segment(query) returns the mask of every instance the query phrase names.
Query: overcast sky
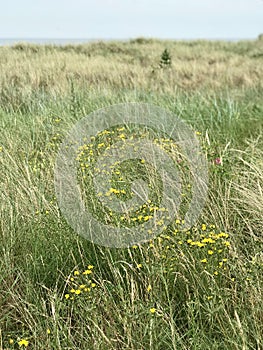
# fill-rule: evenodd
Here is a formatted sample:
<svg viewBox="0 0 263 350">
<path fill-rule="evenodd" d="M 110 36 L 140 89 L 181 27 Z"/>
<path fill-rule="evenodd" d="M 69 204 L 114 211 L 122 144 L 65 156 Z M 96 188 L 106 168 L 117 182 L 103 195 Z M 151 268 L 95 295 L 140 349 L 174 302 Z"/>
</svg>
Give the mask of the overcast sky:
<svg viewBox="0 0 263 350">
<path fill-rule="evenodd" d="M 0 38 L 109 38 L 132 38 L 140 36 L 166 38 L 256 38 L 263 30 L 263 0 L 6 0 L 0 0 Z"/>
</svg>

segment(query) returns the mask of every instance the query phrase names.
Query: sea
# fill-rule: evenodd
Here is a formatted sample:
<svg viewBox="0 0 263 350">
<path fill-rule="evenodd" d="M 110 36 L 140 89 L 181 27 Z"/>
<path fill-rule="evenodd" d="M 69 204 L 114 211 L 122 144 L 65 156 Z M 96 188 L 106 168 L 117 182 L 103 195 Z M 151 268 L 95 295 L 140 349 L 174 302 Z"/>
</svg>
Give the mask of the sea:
<svg viewBox="0 0 263 350">
<path fill-rule="evenodd" d="M 90 42 L 103 41 L 101 40 L 106 41 L 115 40 L 113 39 L 99 39 L 79 38 L 0 38 L 0 46 L 10 46 L 14 45 L 18 43 L 29 43 L 33 44 L 46 45 L 48 44 L 55 45 L 82 44 Z"/>
<path fill-rule="evenodd" d="M 60 46 L 71 44 L 81 44 L 99 41 L 122 41 L 126 42 L 130 40 L 130 38 L 123 39 L 107 38 L 52 38 L 0 38 L 0 46 L 10 46 L 14 45 L 18 43 L 27 43 L 43 45 L 51 44 L 52 45 L 62 45 Z M 253 38 L 221 38 L 223 39 L 218 38 L 210 39 L 212 38 L 204 39 L 202 38 L 201 40 L 223 41 L 234 42 L 245 40 L 256 40 Z M 195 40 L 199 40 L 199 38 L 185 39 L 167 39 L 170 40 L 183 40 L 188 41 Z"/>
</svg>

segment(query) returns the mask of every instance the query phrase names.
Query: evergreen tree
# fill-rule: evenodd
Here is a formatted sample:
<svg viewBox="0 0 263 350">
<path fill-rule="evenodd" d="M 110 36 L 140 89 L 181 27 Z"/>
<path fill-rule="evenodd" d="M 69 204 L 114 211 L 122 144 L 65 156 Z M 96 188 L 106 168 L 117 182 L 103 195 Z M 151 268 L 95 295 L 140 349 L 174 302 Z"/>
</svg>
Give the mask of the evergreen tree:
<svg viewBox="0 0 263 350">
<path fill-rule="evenodd" d="M 171 56 L 167 49 L 165 49 L 162 54 L 161 57 L 161 59 L 159 65 L 161 68 L 170 66 L 171 64 Z"/>
</svg>

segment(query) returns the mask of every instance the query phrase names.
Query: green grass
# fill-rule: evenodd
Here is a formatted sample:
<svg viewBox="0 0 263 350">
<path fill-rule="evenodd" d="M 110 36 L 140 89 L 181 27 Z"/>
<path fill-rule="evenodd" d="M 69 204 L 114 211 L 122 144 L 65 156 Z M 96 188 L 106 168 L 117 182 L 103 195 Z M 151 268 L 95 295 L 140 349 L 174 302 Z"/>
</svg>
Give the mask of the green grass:
<svg viewBox="0 0 263 350">
<path fill-rule="evenodd" d="M 57 47 L 20 44 L 10 48 L 0 48 L 0 151 L 0 270 L 0 349 L 18 349 L 21 338 L 29 341 L 28 349 L 188 349 L 263 349 L 262 277 L 263 263 L 262 215 L 263 211 L 263 160 L 262 41 L 233 43 L 213 42 L 165 42 L 140 38 L 127 43 L 93 43 L 88 45 Z M 62 216 L 55 197 L 54 180 L 54 166 L 59 145 L 72 126 L 84 116 L 100 108 L 123 102 L 145 102 L 162 107 L 182 118 L 197 132 L 209 165 L 209 192 L 205 207 L 196 225 L 185 233 L 181 228 L 181 222 L 176 222 L 157 238 L 147 243 L 124 249 L 108 248 L 91 243 L 74 232 Z M 165 47 L 172 55 L 172 68 L 156 69 Z M 214 163 L 216 158 L 221 158 L 221 166 Z M 133 171 L 137 165 L 127 164 Z"/>
</svg>

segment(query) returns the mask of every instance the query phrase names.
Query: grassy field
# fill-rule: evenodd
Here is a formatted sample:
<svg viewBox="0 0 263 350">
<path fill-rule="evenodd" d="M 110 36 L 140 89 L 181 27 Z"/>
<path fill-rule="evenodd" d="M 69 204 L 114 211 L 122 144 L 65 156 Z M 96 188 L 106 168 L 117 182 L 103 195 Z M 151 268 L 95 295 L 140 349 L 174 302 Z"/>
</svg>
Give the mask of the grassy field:
<svg viewBox="0 0 263 350">
<path fill-rule="evenodd" d="M 12 47 L 0 47 L 0 270 L 0 349 L 111 349 L 115 350 L 218 349 L 263 350 L 263 224 L 263 41 L 223 42 L 190 41 L 186 42 L 161 41 L 139 38 L 128 42 L 99 42 L 74 46 L 42 46 L 19 44 Z M 209 190 L 205 207 L 197 223 L 187 231 L 181 228 L 183 218 L 179 218 L 157 238 L 146 243 L 127 248 L 108 248 L 91 243 L 74 232 L 63 217 L 56 200 L 54 185 L 54 167 L 59 145 L 70 128 L 84 116 L 100 108 L 125 102 L 145 102 L 162 107 L 186 121 L 196 132 L 209 165 Z M 165 47 L 171 53 L 172 65 L 160 68 L 160 59 Z"/>
</svg>

